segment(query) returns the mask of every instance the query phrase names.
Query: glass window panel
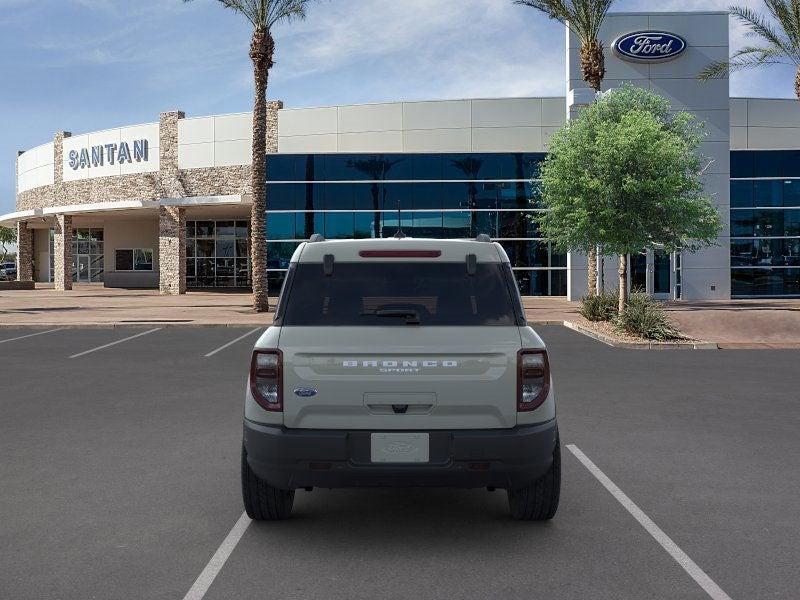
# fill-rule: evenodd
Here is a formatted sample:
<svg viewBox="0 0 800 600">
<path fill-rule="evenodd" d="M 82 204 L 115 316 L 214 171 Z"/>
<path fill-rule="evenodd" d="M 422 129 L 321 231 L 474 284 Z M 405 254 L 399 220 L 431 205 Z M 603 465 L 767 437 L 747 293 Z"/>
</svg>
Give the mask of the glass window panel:
<svg viewBox="0 0 800 600">
<path fill-rule="evenodd" d="M 757 177 L 777 177 L 781 176 L 782 166 L 782 153 L 779 151 L 759 151 L 754 153 L 755 158 L 754 167 L 754 175 Z"/>
<path fill-rule="evenodd" d="M 541 162 L 545 159 L 546 153 L 525 153 L 523 154 L 514 154 L 514 169 L 513 174 L 505 176 L 506 178 L 519 179 L 531 179 L 539 177 Z"/>
<path fill-rule="evenodd" d="M 558 270 L 551 270 L 550 273 L 551 284 L 550 293 L 551 296 L 567 296 L 567 270 L 556 269 Z"/>
<path fill-rule="evenodd" d="M 382 183 L 381 206 L 384 210 L 397 210 L 399 205 L 400 210 L 410 210 L 412 207 L 412 185 L 401 183 Z"/>
<path fill-rule="evenodd" d="M 346 181 L 367 180 L 372 179 L 368 175 L 355 167 L 366 168 L 362 160 L 356 156 L 344 154 L 329 154 L 325 156 L 325 179 L 331 181 Z"/>
<path fill-rule="evenodd" d="M 356 239 L 371 238 L 379 237 L 380 227 L 380 221 L 379 214 L 376 220 L 376 214 L 372 212 L 358 212 L 354 214 L 355 218 L 354 236 Z M 375 231 L 375 223 L 378 222 L 378 232 Z"/>
<path fill-rule="evenodd" d="M 731 273 L 732 285 L 732 294 L 738 296 L 766 296 L 795 295 L 800 294 L 800 269 L 733 269 Z"/>
<path fill-rule="evenodd" d="M 398 213 L 394 211 L 382 213 L 383 226 L 382 227 L 381 236 L 384 238 L 395 236 L 398 231 Z M 404 211 L 399 214 L 400 225 L 407 236 L 413 225 L 413 218 L 411 212 Z"/>
<path fill-rule="evenodd" d="M 783 235 L 788 236 L 800 236 L 800 210 L 783 210 L 784 224 Z"/>
<path fill-rule="evenodd" d="M 547 296 L 549 293 L 549 274 L 547 270 L 533 270 L 529 271 L 513 271 L 517 279 L 521 294 L 525 296 Z"/>
<path fill-rule="evenodd" d="M 196 237 L 201 238 L 207 238 L 215 236 L 215 227 L 213 221 L 196 221 Z"/>
<path fill-rule="evenodd" d="M 800 176 L 800 150 L 786 150 L 781 151 L 782 161 L 781 176 L 788 177 L 795 177 Z"/>
<path fill-rule="evenodd" d="M 753 181 L 731 181 L 730 189 L 731 197 L 731 207 L 752 207 L 754 202 L 754 188 Z"/>
<path fill-rule="evenodd" d="M 235 222 L 233 221 L 216 221 L 216 235 L 219 237 L 233 237 L 236 235 Z"/>
<path fill-rule="evenodd" d="M 413 237 L 426 238 L 432 238 L 436 239 L 441 238 L 442 232 L 443 216 L 441 212 L 416 212 L 412 213 L 412 219 L 413 223 L 408 229 L 407 234 Z"/>
<path fill-rule="evenodd" d="M 79 241 L 77 244 L 77 254 L 89 254 L 90 252 L 90 242 L 86 241 Z"/>
<path fill-rule="evenodd" d="M 443 213 L 443 238 L 467 238 L 471 237 L 472 223 L 472 217 L 470 212 L 465 211 L 459 212 L 447 212 Z"/>
<path fill-rule="evenodd" d="M 266 162 L 267 176 L 267 181 L 294 181 L 298 180 L 297 173 L 297 167 L 298 163 L 303 162 L 304 155 L 290 155 L 272 154 L 267 156 Z"/>
<path fill-rule="evenodd" d="M 758 237 L 779 236 L 784 235 L 784 217 L 786 211 L 780 210 L 756 210 L 754 213 L 754 235 Z"/>
<path fill-rule="evenodd" d="M 783 206 L 790 207 L 800 207 L 800 180 L 785 180 L 783 186 Z"/>
<path fill-rule="evenodd" d="M 499 230 L 493 237 L 512 238 L 523 238 L 532 237 L 530 234 L 530 227 L 531 213 L 527 212 L 508 211 L 499 212 Z"/>
<path fill-rule="evenodd" d="M 267 253 L 268 258 L 267 265 L 267 269 L 287 269 L 290 263 L 291 258 L 295 250 L 299 244 L 288 242 L 274 242 L 268 244 Z"/>
<path fill-rule="evenodd" d="M 354 217 L 352 212 L 346 213 L 325 213 L 325 237 L 328 239 L 352 239 L 354 235 Z"/>
<path fill-rule="evenodd" d="M 353 210 L 354 204 L 354 184 L 344 183 L 329 183 L 325 185 L 324 198 L 325 209 L 330 210 Z"/>
<path fill-rule="evenodd" d="M 149 249 L 136 249 L 134 252 L 134 269 L 138 271 L 153 271 L 153 251 Z"/>
<path fill-rule="evenodd" d="M 201 257 L 213 257 L 215 250 L 215 244 L 214 240 L 198 239 L 196 242 L 196 256 Z"/>
<path fill-rule="evenodd" d="M 484 209 L 496 209 L 500 207 L 500 196 L 503 188 L 510 188 L 512 184 L 506 183 L 484 182 L 468 183 L 468 188 L 469 208 Z"/>
<path fill-rule="evenodd" d="M 295 210 L 301 197 L 301 191 L 305 189 L 305 184 L 272 184 L 267 186 L 266 200 L 267 210 Z"/>
<path fill-rule="evenodd" d="M 216 257 L 235 257 L 235 252 L 236 240 L 232 239 L 217 239 L 216 244 Z"/>
<path fill-rule="evenodd" d="M 197 277 L 213 277 L 215 272 L 214 263 L 214 258 L 203 258 L 201 259 L 197 259 L 196 261 Z"/>
<path fill-rule="evenodd" d="M 272 294 L 273 293 L 277 294 L 281 288 L 285 279 L 286 273 L 282 271 L 269 271 L 267 275 L 268 288 Z"/>
<path fill-rule="evenodd" d="M 194 238 L 195 236 L 195 222 L 193 221 L 187 221 L 186 226 L 186 234 L 187 238 Z"/>
<path fill-rule="evenodd" d="M 381 185 L 378 183 L 358 183 L 352 185 L 353 199 L 354 210 L 375 209 L 380 209 L 381 203 Z"/>
<path fill-rule="evenodd" d="M 129 271 L 133 270 L 133 250 L 129 249 L 119 249 L 115 251 L 115 270 L 120 271 Z"/>
<path fill-rule="evenodd" d="M 754 181 L 754 204 L 756 207 L 763 206 L 783 206 L 783 182 L 779 180 L 768 180 L 764 181 Z"/>
<path fill-rule="evenodd" d="M 196 261 L 192 258 L 186 258 L 186 270 L 187 278 L 190 277 L 195 278 L 195 265 Z"/>
<path fill-rule="evenodd" d="M 249 221 L 236 221 L 236 238 L 249 238 Z"/>
<path fill-rule="evenodd" d="M 481 234 L 486 234 L 493 238 L 505 237 L 501 234 L 499 221 L 500 217 L 498 213 L 494 211 L 476 211 L 471 213 L 473 222 L 472 227 L 476 235 Z"/>
<path fill-rule="evenodd" d="M 731 169 L 731 177 L 736 178 L 745 178 L 754 176 L 754 152 L 750 151 L 734 151 L 730 153 Z"/>
<path fill-rule="evenodd" d="M 318 212 L 299 212 L 295 214 L 295 239 L 309 239 L 313 234 L 317 233 L 321 235 L 325 234 L 324 217 L 324 213 Z"/>
<path fill-rule="evenodd" d="M 731 220 L 731 236 L 744 236 L 748 237 L 753 235 L 754 229 L 754 218 L 752 210 L 730 210 Z"/>
<path fill-rule="evenodd" d="M 559 251 L 554 248 L 551 243 L 551 250 L 550 267 L 567 267 L 567 254 Z M 563 294 L 554 294 L 557 295 L 561 295 Z M 566 295 L 565 291 L 563 295 Z"/>
<path fill-rule="evenodd" d="M 249 257 L 249 244 L 247 239 L 236 239 L 236 256 L 245 258 Z"/>
<path fill-rule="evenodd" d="M 413 203 L 414 209 L 427 208 L 441 209 L 443 205 L 443 190 L 451 185 L 459 186 L 462 184 L 432 183 L 416 183 L 412 185 L 404 184 L 387 184 L 392 186 L 388 198 L 397 198 L 398 192 L 402 200 L 402 204 L 403 208 L 411 208 Z M 395 204 L 387 203 L 386 208 L 392 209 Z M 399 189 L 393 189 L 399 186 L 403 186 Z M 457 206 L 452 208 L 461 208 Z"/>
<path fill-rule="evenodd" d="M 470 196 L 469 191 L 471 185 L 464 183 L 445 183 L 441 184 L 415 184 L 415 208 L 422 208 L 421 205 L 416 204 L 416 196 L 427 197 L 434 203 L 438 203 L 438 206 L 431 206 L 431 208 L 458 209 L 469 208 Z M 435 201 L 437 190 L 441 197 L 441 201 Z"/>
<path fill-rule="evenodd" d="M 455 154 L 453 155 L 445 155 L 443 162 L 443 179 L 450 180 L 473 180 L 492 177 L 484 177 L 484 172 L 488 172 L 489 168 L 485 156 L 480 154 Z"/>
<path fill-rule="evenodd" d="M 533 241 L 531 242 L 527 242 L 530 259 L 530 266 L 535 267 L 549 267 L 549 252 L 548 243 L 543 241 Z"/>
<path fill-rule="evenodd" d="M 295 213 L 282 213 L 268 212 L 266 216 L 266 223 L 267 239 L 273 240 L 290 239 L 295 239 Z"/>
<path fill-rule="evenodd" d="M 231 258 L 221 258 L 217 257 L 215 262 L 216 270 L 216 277 L 233 277 L 235 272 L 235 259 Z"/>
<path fill-rule="evenodd" d="M 436 154 L 418 154 L 411 157 L 412 168 L 411 168 L 412 178 L 416 180 L 438 180 L 442 179 L 443 173 L 443 159 L 442 155 Z"/>
</svg>

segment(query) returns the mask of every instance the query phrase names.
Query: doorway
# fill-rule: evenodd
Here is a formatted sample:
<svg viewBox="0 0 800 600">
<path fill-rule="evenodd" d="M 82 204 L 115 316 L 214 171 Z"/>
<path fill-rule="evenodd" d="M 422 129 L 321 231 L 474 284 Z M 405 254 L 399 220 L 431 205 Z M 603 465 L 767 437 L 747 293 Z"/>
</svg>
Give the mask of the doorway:
<svg viewBox="0 0 800 600">
<path fill-rule="evenodd" d="M 655 299 L 666 300 L 680 297 L 677 286 L 678 280 L 674 266 L 676 263 L 675 256 L 661 249 L 656 248 L 629 255 L 628 260 L 628 285 L 631 292 L 646 293 Z"/>
</svg>

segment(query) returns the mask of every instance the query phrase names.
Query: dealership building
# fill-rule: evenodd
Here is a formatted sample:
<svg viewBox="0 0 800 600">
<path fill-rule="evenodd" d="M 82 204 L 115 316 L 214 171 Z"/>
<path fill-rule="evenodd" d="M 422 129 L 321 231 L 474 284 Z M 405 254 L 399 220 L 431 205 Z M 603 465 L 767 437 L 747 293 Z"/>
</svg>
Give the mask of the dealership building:
<svg viewBox="0 0 800 600">
<path fill-rule="evenodd" d="M 506 248 L 523 295 L 566 296 L 575 300 L 586 293 L 586 257 L 575 253 L 559 254 L 541 235 L 532 216 L 540 209 L 537 175 L 550 135 L 595 98 L 580 77 L 577 39 L 566 33 L 567 70 L 563 97 L 473 99 L 294 108 L 268 103 L 266 232 L 250 230 L 251 114 L 188 117 L 179 111 L 161 113 L 157 122 L 75 135 L 59 131 L 51 141 L 18 154 L 16 212 L 0 216 L 0 224 L 18 228 L 18 279 L 53 283 L 57 290 L 70 289 L 74 281 L 123 288 L 157 288 L 172 295 L 193 288 L 247 287 L 250 283 L 250 236 L 267 235 L 270 286 L 278 289 L 295 247 L 316 232 L 328 239 L 390 237 L 400 229 L 411 237 L 469 238 L 485 232 Z M 700 83 L 695 77 L 709 62 L 729 57 L 729 26 L 727 13 L 610 13 L 601 35 L 606 47 L 606 90 L 627 82 L 653 90 L 706 123 L 707 135 L 700 149 L 710 162 L 703 176 L 705 191 L 719 210 L 724 226 L 716 245 L 696 253 L 666 253 L 654 247 L 630 257 L 630 284 L 660 298 L 699 300 L 757 297 L 800 296 L 800 104 L 795 100 L 730 97 L 728 79 Z M 606 260 L 606 281 L 616 283 L 616 260 Z"/>
</svg>

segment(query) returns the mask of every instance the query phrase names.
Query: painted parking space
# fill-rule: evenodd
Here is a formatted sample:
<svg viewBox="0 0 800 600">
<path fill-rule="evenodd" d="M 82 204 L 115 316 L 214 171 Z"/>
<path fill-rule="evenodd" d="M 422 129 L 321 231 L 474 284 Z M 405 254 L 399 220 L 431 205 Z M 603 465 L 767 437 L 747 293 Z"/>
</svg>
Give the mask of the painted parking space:
<svg viewBox="0 0 800 600">
<path fill-rule="evenodd" d="M 800 448 L 794 377 L 798 352 L 636 352 L 606 347 L 559 327 L 542 327 L 555 371 L 564 466 L 561 510 L 550 524 L 521 524 L 508 519 L 504 492 L 479 490 L 319 490 L 298 492 L 294 517 L 285 523 L 252 523 L 208 584 L 204 598 L 255 597 L 305 598 L 446 597 L 531 597 L 531 592 L 558 598 L 706 598 L 710 597 L 576 457 L 565 449 L 569 443 L 578 446 L 698 567 L 732 598 L 790 597 L 796 587 L 800 515 L 795 500 L 800 490 Z M 0 514 L 0 532 L 8 544 L 1 551 L 0 587 L 13 598 L 157 597 L 184 598 L 242 514 L 238 476 L 243 388 L 255 333 L 249 328 L 168 328 L 70 361 L 69 355 L 153 328 L 61 331 L 0 345 L 5 384 L 0 399 Z M 207 359 L 206 354 L 242 337 Z M 768 371 L 770 379 L 752 377 Z"/>
</svg>

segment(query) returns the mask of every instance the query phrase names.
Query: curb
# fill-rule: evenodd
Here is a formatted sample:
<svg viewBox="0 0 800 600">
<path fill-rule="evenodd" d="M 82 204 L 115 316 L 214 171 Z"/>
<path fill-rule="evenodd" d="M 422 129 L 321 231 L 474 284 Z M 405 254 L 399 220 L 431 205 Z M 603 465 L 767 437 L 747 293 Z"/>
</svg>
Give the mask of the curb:
<svg viewBox="0 0 800 600">
<path fill-rule="evenodd" d="M 607 345 L 618 348 L 641 350 L 715 350 L 719 349 L 718 344 L 713 342 L 623 342 L 598 332 L 593 331 L 576 323 L 568 321 L 563 321 L 564 326 L 588 337 L 590 337 Z"/>
</svg>

